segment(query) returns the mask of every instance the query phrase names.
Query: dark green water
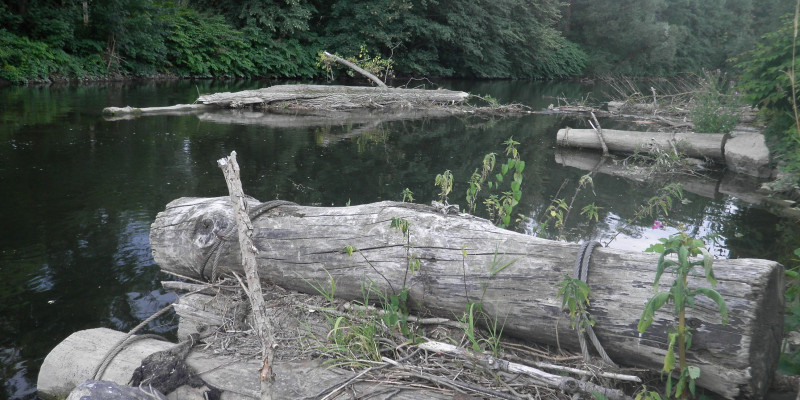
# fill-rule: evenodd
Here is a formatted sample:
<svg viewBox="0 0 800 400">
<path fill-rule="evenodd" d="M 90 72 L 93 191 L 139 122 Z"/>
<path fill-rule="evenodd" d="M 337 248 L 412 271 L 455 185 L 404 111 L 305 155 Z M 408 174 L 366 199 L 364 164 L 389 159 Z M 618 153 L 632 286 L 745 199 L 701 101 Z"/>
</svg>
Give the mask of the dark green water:
<svg viewBox="0 0 800 400">
<path fill-rule="evenodd" d="M 433 184 L 435 175 L 449 168 L 456 177 L 456 188 L 449 201 L 464 205 L 465 182 L 486 152 L 502 150 L 501 142 L 513 135 L 527 164 L 519 213 L 541 222 L 545 208 L 566 179 L 570 179 L 559 197 L 571 197 L 582 170 L 557 165 L 554 155 L 556 130 L 565 126 L 582 126 L 584 122 L 555 115 L 535 115 L 501 119 L 453 118 L 390 122 L 365 127 L 335 123 L 307 128 L 273 128 L 265 126 L 212 122 L 194 115 L 150 117 L 107 122 L 99 113 L 104 106 L 161 106 L 192 102 L 199 92 L 233 91 L 264 86 L 267 82 L 186 82 L 105 84 L 60 87 L 8 88 L 0 90 L 0 344 L 0 398 L 33 398 L 39 366 L 49 350 L 75 330 L 102 326 L 127 331 L 176 298 L 159 287 L 162 277 L 149 252 L 149 225 L 170 200 L 184 196 L 220 196 L 228 193 L 216 160 L 237 150 L 245 191 L 260 200 L 285 199 L 304 204 L 342 205 L 401 199 L 402 189 L 411 188 L 417 201 L 427 203 L 439 193 Z M 687 202 L 670 213 L 668 230 L 651 230 L 652 221 L 644 221 L 616 239 L 611 246 L 640 250 L 682 224 L 689 233 L 721 235 L 713 253 L 721 257 L 756 257 L 786 261 L 792 249 L 800 246 L 797 224 L 719 192 L 711 198 L 686 193 Z M 657 188 L 603 175 L 595 176 L 594 193 L 586 189 L 576 200 L 576 210 L 592 201 L 601 206 L 599 224 L 589 224 L 575 210 L 565 234 L 570 241 L 590 237 L 610 237 L 621 220 L 631 218 L 636 207 L 654 194 Z M 556 102 L 554 95 L 581 99 L 590 88 L 571 83 L 510 82 L 447 82 L 444 86 L 493 96 L 503 102 L 519 102 L 537 109 Z M 177 322 L 168 315 L 147 326 L 150 332 L 170 334 Z M 530 232 L 536 222 L 527 222 L 516 229 Z"/>
</svg>

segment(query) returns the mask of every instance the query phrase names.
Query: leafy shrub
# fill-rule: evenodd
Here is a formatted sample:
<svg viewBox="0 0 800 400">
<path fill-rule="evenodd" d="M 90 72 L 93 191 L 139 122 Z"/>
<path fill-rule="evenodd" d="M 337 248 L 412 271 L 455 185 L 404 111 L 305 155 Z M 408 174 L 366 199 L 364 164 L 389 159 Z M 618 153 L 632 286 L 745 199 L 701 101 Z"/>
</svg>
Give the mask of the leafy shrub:
<svg viewBox="0 0 800 400">
<path fill-rule="evenodd" d="M 691 116 L 694 123 L 696 132 L 707 133 L 730 133 L 735 127 L 739 118 L 739 97 L 728 78 L 727 73 L 717 71 L 705 71 L 700 81 L 700 89 L 692 100 Z"/>
<path fill-rule="evenodd" d="M 85 64 L 80 60 L 59 49 L 54 49 L 45 43 L 31 40 L 25 37 L 21 37 L 0 28 L 0 79 L 4 79 L 17 84 L 24 84 L 30 81 L 48 81 L 52 77 L 81 77 L 89 73 L 97 72 L 97 69 Z"/>
<path fill-rule="evenodd" d="M 800 101 L 797 88 L 796 60 L 794 54 L 799 40 L 795 28 L 799 16 L 795 15 L 794 19 L 787 17 L 777 31 L 766 34 L 756 48 L 745 56 L 744 60 L 737 65 L 743 72 L 740 81 L 740 86 L 745 92 L 745 100 L 760 108 L 762 115 L 770 123 L 766 132 L 772 151 L 781 159 L 786 161 L 786 170 L 800 172 L 800 122 L 795 118 L 794 109 Z"/>
</svg>

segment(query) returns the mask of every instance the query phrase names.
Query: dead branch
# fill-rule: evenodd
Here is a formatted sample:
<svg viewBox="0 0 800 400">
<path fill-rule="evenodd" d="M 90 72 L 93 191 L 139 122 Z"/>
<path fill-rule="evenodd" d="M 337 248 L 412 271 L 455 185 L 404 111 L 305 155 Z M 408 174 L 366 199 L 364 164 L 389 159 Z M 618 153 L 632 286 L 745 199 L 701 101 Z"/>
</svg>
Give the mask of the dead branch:
<svg viewBox="0 0 800 400">
<path fill-rule="evenodd" d="M 346 66 L 363 75 L 377 84 L 380 88 L 387 88 L 386 84 L 374 75 L 363 69 L 359 67 L 355 64 L 338 56 L 325 51 L 323 53 L 324 56 L 332 59 Z"/>
<path fill-rule="evenodd" d="M 272 388 L 274 377 L 272 368 L 274 356 L 273 347 L 274 339 L 272 331 L 272 324 L 265 312 L 266 308 L 257 268 L 256 255 L 258 251 L 253 243 L 252 236 L 253 227 L 248 215 L 247 206 L 239 175 L 240 169 L 236 159 L 236 152 L 232 151 L 230 157 L 218 159 L 218 165 L 223 171 L 230 194 L 230 198 L 236 223 L 243 267 L 246 276 L 247 284 L 245 288 L 251 304 L 255 330 L 260 338 L 263 361 L 263 365 L 260 372 L 261 392 L 261 400 L 269 400 L 273 399 Z"/>
<path fill-rule="evenodd" d="M 485 354 L 472 353 L 465 349 L 441 342 L 430 341 L 417 345 L 421 349 L 436 353 L 446 353 L 482 366 L 487 369 L 526 375 L 532 378 L 538 383 L 551 388 L 557 388 L 567 393 L 572 394 L 578 393 L 591 396 L 594 392 L 600 393 L 612 400 L 633 400 L 619 390 L 606 388 L 592 383 L 579 381 L 573 378 L 551 374 L 525 365 L 513 363 Z"/>
</svg>

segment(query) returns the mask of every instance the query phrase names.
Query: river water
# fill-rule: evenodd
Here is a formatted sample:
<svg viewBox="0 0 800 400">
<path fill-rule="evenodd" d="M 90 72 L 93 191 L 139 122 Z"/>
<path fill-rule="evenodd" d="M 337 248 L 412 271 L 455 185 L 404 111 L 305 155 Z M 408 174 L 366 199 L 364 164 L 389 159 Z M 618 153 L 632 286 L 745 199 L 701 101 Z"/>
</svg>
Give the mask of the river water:
<svg viewBox="0 0 800 400">
<path fill-rule="evenodd" d="M 546 217 L 545 210 L 555 196 L 570 200 L 584 171 L 556 163 L 555 134 L 560 127 L 585 127 L 585 121 L 561 115 L 531 115 L 501 118 L 456 117 L 363 124 L 337 121 L 309 126 L 288 122 L 279 127 L 258 124 L 252 115 L 169 115 L 107 121 L 100 113 L 105 106 L 163 106 L 192 102 L 201 93 L 250 89 L 270 84 L 256 81 L 180 81 L 0 89 L 0 362 L 0 398 L 34 398 L 38 369 L 49 350 L 75 330 L 103 327 L 127 331 L 177 298 L 160 288 L 160 280 L 167 279 L 153 262 L 148 239 L 149 225 L 170 200 L 185 196 L 220 196 L 228 193 L 216 160 L 237 150 L 245 192 L 261 200 L 286 199 L 305 205 L 343 205 L 401 199 L 404 187 L 413 190 L 415 201 L 426 203 L 438 196 L 433 177 L 449 168 L 457 182 L 449 202 L 464 205 L 465 182 L 487 152 L 502 152 L 502 142 L 511 136 L 520 143 L 519 150 L 526 163 L 521 202 L 516 212 L 525 218 L 514 228 L 530 234 Z M 607 242 L 620 227 L 625 229 L 609 246 L 639 251 L 680 228 L 699 236 L 715 234 L 714 256 L 764 258 L 787 262 L 793 249 L 800 246 L 797 224 L 712 186 L 707 198 L 687 191 L 666 218 L 658 217 L 668 227 L 654 230 L 652 218 L 630 224 L 624 222 L 666 182 L 637 183 L 599 173 L 594 178 L 594 187 L 581 190 L 562 236 L 571 241 L 596 237 Z M 601 89 L 573 83 L 450 81 L 442 86 L 497 98 L 501 103 L 516 102 L 538 109 L 558 103 L 557 96 L 576 101 Z M 147 331 L 171 336 L 178 322 L 168 314 L 148 325 Z M 597 224 L 587 221 L 578 211 L 590 202 L 600 206 Z M 613 122 L 600 120 L 608 128 Z"/>
</svg>

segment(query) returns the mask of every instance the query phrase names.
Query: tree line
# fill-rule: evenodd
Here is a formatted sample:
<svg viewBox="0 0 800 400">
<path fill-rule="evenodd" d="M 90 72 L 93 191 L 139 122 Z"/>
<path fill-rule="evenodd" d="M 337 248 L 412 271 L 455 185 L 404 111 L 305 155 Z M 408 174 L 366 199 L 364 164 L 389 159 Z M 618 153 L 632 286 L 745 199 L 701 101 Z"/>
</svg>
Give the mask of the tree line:
<svg viewBox="0 0 800 400">
<path fill-rule="evenodd" d="M 119 76 L 242 77 L 314 78 L 323 74 L 317 55 L 323 49 L 345 56 L 379 57 L 391 62 L 396 75 L 477 78 L 519 78 L 550 79 L 593 74 L 617 74 L 659 76 L 726 66 L 729 60 L 753 48 L 761 35 L 777 30 L 781 15 L 793 11 L 793 4 L 780 0 L 575 0 L 303 0 L 105 0 L 4 0 L 0 5 L 0 79 L 16 83 L 57 79 L 102 79 Z"/>
</svg>

